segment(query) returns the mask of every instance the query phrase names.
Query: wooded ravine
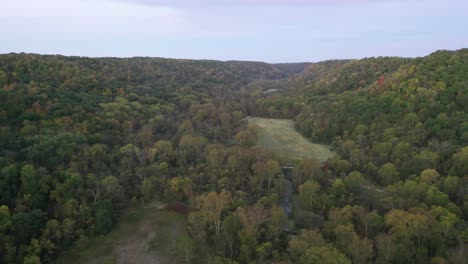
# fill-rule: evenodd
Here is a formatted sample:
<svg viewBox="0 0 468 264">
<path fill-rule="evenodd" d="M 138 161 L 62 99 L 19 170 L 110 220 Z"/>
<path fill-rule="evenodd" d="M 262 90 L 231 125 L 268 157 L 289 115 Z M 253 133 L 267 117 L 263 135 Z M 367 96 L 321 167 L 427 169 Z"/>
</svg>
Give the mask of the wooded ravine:
<svg viewBox="0 0 468 264">
<path fill-rule="evenodd" d="M 95 58 L 21 54 L 0 54 L 0 263 L 195 263 L 467 263 L 468 245 L 468 48 L 455 51 L 438 51 L 421 58 L 380 57 L 357 60 L 333 60 L 315 63 L 270 64 L 257 62 L 161 59 L 144 57 L 126 58 Z"/>
</svg>

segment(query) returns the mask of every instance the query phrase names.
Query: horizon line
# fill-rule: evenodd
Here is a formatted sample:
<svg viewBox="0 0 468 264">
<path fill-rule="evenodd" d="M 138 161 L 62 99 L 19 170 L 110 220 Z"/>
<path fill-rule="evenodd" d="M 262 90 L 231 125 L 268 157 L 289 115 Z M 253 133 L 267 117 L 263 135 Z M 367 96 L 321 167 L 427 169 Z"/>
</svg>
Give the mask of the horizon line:
<svg viewBox="0 0 468 264">
<path fill-rule="evenodd" d="M 147 58 L 158 59 L 188 61 L 206 61 L 229 62 L 248 62 L 255 63 L 278 64 L 286 64 L 317 63 L 329 61 L 363 60 L 365 59 L 386 57 L 401 58 L 413 59 L 425 57 L 437 52 L 444 51 L 456 52 L 468 48 L 460 48 L 458 49 L 438 49 L 431 52 L 423 56 L 401 56 L 383 55 L 366 57 L 356 58 L 332 58 L 323 60 L 313 61 L 306 61 L 278 62 L 255 60 L 249 60 L 229 59 L 225 60 L 221 59 L 199 58 L 177 58 L 173 57 L 153 56 L 138 55 L 132 56 L 98 56 L 76 55 L 67 55 L 58 53 L 54 54 L 50 53 L 20 52 L 16 52 L 0 53 L 0 56 L 13 54 L 16 55 L 28 55 L 51 56 L 74 57 L 94 59 L 124 59 Z"/>
</svg>

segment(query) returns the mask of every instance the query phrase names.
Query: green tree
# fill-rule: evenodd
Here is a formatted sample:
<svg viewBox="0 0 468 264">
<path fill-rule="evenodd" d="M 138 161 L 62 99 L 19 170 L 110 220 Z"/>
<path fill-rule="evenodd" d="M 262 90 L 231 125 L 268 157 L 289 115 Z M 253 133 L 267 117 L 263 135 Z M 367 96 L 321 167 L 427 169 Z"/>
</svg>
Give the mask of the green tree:
<svg viewBox="0 0 468 264">
<path fill-rule="evenodd" d="M 433 184 L 437 182 L 440 176 L 438 172 L 436 170 L 432 169 L 427 169 L 423 171 L 422 170 L 420 177 L 420 181 L 429 185 Z"/>
<path fill-rule="evenodd" d="M 181 158 L 181 161 L 185 164 L 192 164 L 197 162 L 201 159 L 202 155 L 202 153 L 207 143 L 207 139 L 203 137 L 197 136 L 199 137 L 189 136 L 191 135 L 186 135 L 181 138 L 179 145 L 179 150 Z"/>
<path fill-rule="evenodd" d="M 410 212 L 399 210 L 392 210 L 385 215 L 385 224 L 390 227 L 389 233 L 391 234 L 396 243 L 396 252 L 393 252 L 392 258 L 397 261 L 402 261 L 409 262 L 418 260 L 419 261 L 428 261 L 428 254 L 427 250 L 430 242 L 434 239 L 441 239 L 436 232 L 438 225 L 436 221 L 431 215 L 420 209 L 415 209 Z"/>
<path fill-rule="evenodd" d="M 389 155 L 392 151 L 393 146 L 392 145 L 390 142 L 384 142 L 376 144 L 373 148 L 373 152 L 378 158 L 380 162 L 388 162 L 389 160 Z"/>
<path fill-rule="evenodd" d="M 249 147 L 253 146 L 256 144 L 257 140 L 257 128 L 253 126 L 249 126 L 247 129 L 239 131 L 235 136 L 234 138 L 236 142 L 242 146 Z"/>
<path fill-rule="evenodd" d="M 46 194 L 49 188 L 48 184 L 45 181 L 41 172 L 36 171 L 33 165 L 24 165 L 21 169 L 20 173 L 21 177 L 23 199 L 29 201 L 32 208 L 37 209 L 41 209 L 45 207 L 47 198 L 45 194 Z"/>
<path fill-rule="evenodd" d="M 336 204 L 339 204 L 343 202 L 346 194 L 346 187 L 342 180 L 340 179 L 338 179 L 334 181 L 329 191 L 330 195 L 335 201 Z"/>
<path fill-rule="evenodd" d="M 228 204 L 230 200 L 229 194 L 224 191 L 219 193 L 215 192 L 210 192 L 199 196 L 194 199 L 195 207 L 199 210 L 198 213 L 205 217 L 207 221 L 213 224 L 217 236 L 220 232 L 222 222 L 221 215 L 224 209 Z"/>
<path fill-rule="evenodd" d="M 157 187 L 156 185 L 158 181 L 157 177 L 153 176 L 152 177 L 144 179 L 142 184 L 140 188 L 140 191 L 143 196 L 144 201 L 146 202 L 150 202 L 156 195 Z"/>
<path fill-rule="evenodd" d="M 94 223 L 95 232 L 102 235 L 107 233 L 111 231 L 113 227 L 113 210 L 112 203 L 108 201 L 99 201 L 93 205 L 94 208 L 95 224 Z"/>
<path fill-rule="evenodd" d="M 347 257 L 335 248 L 328 246 L 315 246 L 310 248 L 306 251 L 305 255 L 300 258 L 298 263 L 308 264 L 312 263 L 333 264 L 349 264 L 351 263 Z"/>
<path fill-rule="evenodd" d="M 343 179 L 343 181 L 347 189 L 353 192 L 358 193 L 364 181 L 364 177 L 360 172 L 354 171 L 350 173 Z"/>
<path fill-rule="evenodd" d="M 436 187 L 434 186 L 430 186 L 432 187 L 429 187 L 426 193 L 426 198 L 425 200 L 427 205 L 435 205 L 446 206 L 450 200 L 448 195 L 446 193 L 442 192 Z"/>
<path fill-rule="evenodd" d="M 303 229 L 305 230 L 301 230 L 299 235 L 293 238 L 289 241 L 289 245 L 288 250 L 290 254 L 293 261 L 298 261 L 301 256 L 305 255 L 306 251 L 310 248 L 316 246 L 324 246 L 327 244 L 318 230 L 309 230 Z"/>
<path fill-rule="evenodd" d="M 459 181 L 458 177 L 454 176 L 448 176 L 443 179 L 442 188 L 443 191 L 448 194 L 452 197 L 455 197 L 457 193 L 457 191 L 459 187 Z"/>
<path fill-rule="evenodd" d="M 11 215 L 8 206 L 5 205 L 1 205 L 0 208 L 0 234 L 4 233 L 11 228 L 12 224 Z"/>
<path fill-rule="evenodd" d="M 185 178 L 181 177 L 176 177 L 171 179 L 168 183 L 169 196 L 176 200 L 180 201 L 189 198 L 192 194 L 192 182 L 190 178 L 186 177 Z"/>
<path fill-rule="evenodd" d="M 454 154 L 452 158 L 453 162 L 453 169 L 456 171 L 457 175 L 468 175 L 468 165 L 466 161 L 468 160 L 468 146 L 461 148 L 459 151 Z"/>
<path fill-rule="evenodd" d="M 23 264 L 40 264 L 42 263 L 39 256 L 35 255 L 29 255 L 24 258 Z"/>
<path fill-rule="evenodd" d="M 391 163 L 386 163 L 380 168 L 378 172 L 379 183 L 385 186 L 392 184 L 398 181 L 399 179 L 399 172 L 397 171 L 395 166 Z"/>
<path fill-rule="evenodd" d="M 230 258 L 233 258 L 235 250 L 235 244 L 237 243 L 238 239 L 238 235 L 242 227 L 239 217 L 235 214 L 231 214 L 225 218 L 222 224 L 222 231 L 228 243 L 229 253 Z"/>
<path fill-rule="evenodd" d="M 42 228 L 45 224 L 47 219 L 46 214 L 40 210 L 36 209 L 29 212 L 20 212 L 13 215 L 12 220 L 13 228 L 17 241 L 24 244 L 28 243 L 34 237 L 38 237 Z"/>
<path fill-rule="evenodd" d="M 116 201 L 114 202 L 120 201 L 123 197 L 124 193 L 124 189 L 120 184 L 117 178 L 113 176 L 107 176 L 106 178 L 102 179 L 99 183 L 100 192 L 103 198 L 103 199 L 107 199 L 111 201 Z"/>
<path fill-rule="evenodd" d="M 372 244 L 370 240 L 366 239 L 361 239 L 354 230 L 353 224 L 346 224 L 344 225 L 339 225 L 335 228 L 334 232 L 336 241 L 337 248 L 351 257 L 353 263 L 366 263 L 370 261 L 373 255 Z"/>
<path fill-rule="evenodd" d="M 0 190 L 2 190 L 0 193 L 0 204 L 4 204 L 10 206 L 10 207 L 14 206 L 15 201 L 18 193 L 19 177 L 18 169 L 16 164 L 11 164 L 4 167 L 0 170 Z"/>
<path fill-rule="evenodd" d="M 8 77 L 6 73 L 2 70 L 0 70 L 0 88 L 3 88 L 7 83 Z"/>
<path fill-rule="evenodd" d="M 154 147 L 156 151 L 156 155 L 159 160 L 163 162 L 169 162 L 173 159 L 174 155 L 174 150 L 171 142 L 167 140 L 158 140 L 154 145 Z"/>
<path fill-rule="evenodd" d="M 177 255 L 181 262 L 189 264 L 191 262 L 195 255 L 195 243 L 190 237 L 185 235 L 185 236 L 180 237 L 176 242 L 176 249 Z"/>
<path fill-rule="evenodd" d="M 320 209 L 323 205 L 321 204 L 319 191 L 320 193 L 320 186 L 317 182 L 313 181 L 308 181 L 303 184 L 299 186 L 299 193 L 298 195 L 301 206 L 303 209 L 312 211 Z"/>
<path fill-rule="evenodd" d="M 45 228 L 42 233 L 40 241 L 41 247 L 46 253 L 46 254 L 50 256 L 54 256 L 59 252 L 63 238 L 62 227 L 59 221 L 54 219 L 47 221 Z"/>
</svg>

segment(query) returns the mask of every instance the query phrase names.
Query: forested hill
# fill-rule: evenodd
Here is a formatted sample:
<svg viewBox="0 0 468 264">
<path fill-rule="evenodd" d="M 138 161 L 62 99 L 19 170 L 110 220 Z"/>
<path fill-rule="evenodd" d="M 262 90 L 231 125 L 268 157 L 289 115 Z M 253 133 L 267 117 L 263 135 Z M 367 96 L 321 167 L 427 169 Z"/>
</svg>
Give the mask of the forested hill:
<svg viewBox="0 0 468 264">
<path fill-rule="evenodd" d="M 389 84 L 398 85 L 395 81 L 409 80 L 413 78 L 423 78 L 424 83 L 420 86 L 430 89 L 432 84 L 426 81 L 434 81 L 443 79 L 449 82 L 461 82 L 465 76 L 462 72 L 466 70 L 466 48 L 456 52 L 448 51 L 438 51 L 425 57 L 413 59 L 394 57 L 388 57 L 368 58 L 360 60 L 344 60 L 326 61 L 312 64 L 306 68 L 302 74 L 293 78 L 294 87 L 304 89 L 318 93 L 337 93 L 367 87 L 376 83 L 382 84 L 386 78 L 393 77 Z"/>
<path fill-rule="evenodd" d="M 259 62 L 227 61 L 227 62 L 204 60 L 182 60 L 144 57 L 126 58 L 99 58 L 71 57 L 47 55 L 23 54 L 8 54 L 0 55 L 0 64 L 3 71 L 0 85 L 13 83 L 46 82 L 66 87 L 67 83 L 75 83 L 77 78 L 91 78 L 86 80 L 91 85 L 102 84 L 117 85 L 124 83 L 137 83 L 154 82 L 164 85 L 185 85 L 213 83 L 235 85 L 244 84 L 253 80 L 264 79 L 281 79 L 299 73 L 310 64 L 306 63 L 270 64 Z"/>
<path fill-rule="evenodd" d="M 179 60 L 155 58 L 93 58 L 22 54 L 0 54 L 0 263 L 50 263 L 75 243 L 113 230 L 124 208 L 156 201 L 187 204 L 191 209 L 187 216 L 189 235 L 178 244 L 174 260 L 195 263 L 314 263 L 325 260 L 334 263 L 466 263 L 468 235 L 468 48 L 456 51 L 439 51 L 422 58 L 404 58 L 386 57 L 291 64 L 271 64 L 256 62 Z M 240 121 L 246 116 L 293 119 L 298 131 L 312 141 L 331 146 L 336 155 L 324 166 L 315 159 L 300 161 L 291 173 L 293 214 L 288 218 L 280 205 L 288 187 L 280 158 L 256 147 L 257 130 Z"/>
</svg>

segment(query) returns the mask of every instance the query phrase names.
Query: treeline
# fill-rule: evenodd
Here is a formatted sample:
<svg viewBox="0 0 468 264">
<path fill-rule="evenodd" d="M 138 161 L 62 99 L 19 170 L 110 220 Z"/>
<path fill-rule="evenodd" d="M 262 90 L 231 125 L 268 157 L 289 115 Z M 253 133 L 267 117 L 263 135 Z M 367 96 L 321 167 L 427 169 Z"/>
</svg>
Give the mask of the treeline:
<svg viewBox="0 0 468 264">
<path fill-rule="evenodd" d="M 356 61 L 332 61 L 315 64 L 289 64 L 271 65 L 262 63 L 177 60 L 142 58 L 123 59 L 105 58 L 100 59 L 22 54 L 0 55 L 0 263 L 47 263 L 52 261 L 76 240 L 109 232 L 118 219 L 121 209 L 133 203 L 148 203 L 154 201 L 181 202 L 189 206 L 188 225 L 189 235 L 176 242 L 180 262 L 207 263 L 421 263 L 463 263 L 466 259 L 468 203 L 467 198 L 468 153 L 467 92 L 468 72 L 467 49 L 454 52 L 439 52 L 419 59 L 375 58 Z M 249 115 L 295 119 L 297 129 L 312 140 L 332 145 L 338 155 L 325 166 L 312 159 L 298 162 L 293 171 L 284 171 L 276 157 L 255 147 L 256 128 L 249 128 L 240 120 Z M 292 191 L 292 214 L 287 216 L 284 203 L 290 186 Z M 263 94 L 263 83 L 279 89 L 279 93 Z"/>
</svg>

